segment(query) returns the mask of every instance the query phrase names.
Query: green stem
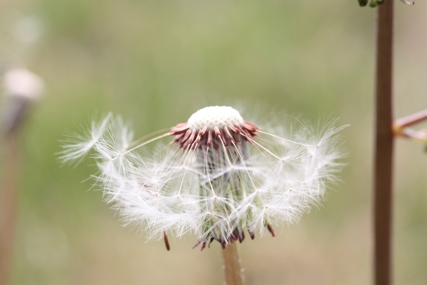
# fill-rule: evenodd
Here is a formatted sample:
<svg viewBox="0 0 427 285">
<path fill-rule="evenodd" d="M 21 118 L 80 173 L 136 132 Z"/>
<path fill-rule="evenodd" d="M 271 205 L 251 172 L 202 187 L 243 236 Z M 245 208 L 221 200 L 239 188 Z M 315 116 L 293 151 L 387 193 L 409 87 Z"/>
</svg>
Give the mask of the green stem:
<svg viewBox="0 0 427 285">
<path fill-rule="evenodd" d="M 228 285 L 242 285 L 244 284 L 243 280 L 243 276 L 241 268 L 239 255 L 238 252 L 237 243 L 235 242 L 233 243 L 229 243 L 225 249 L 222 249 L 223 260 L 224 264 L 224 271 L 226 283 Z"/>
</svg>

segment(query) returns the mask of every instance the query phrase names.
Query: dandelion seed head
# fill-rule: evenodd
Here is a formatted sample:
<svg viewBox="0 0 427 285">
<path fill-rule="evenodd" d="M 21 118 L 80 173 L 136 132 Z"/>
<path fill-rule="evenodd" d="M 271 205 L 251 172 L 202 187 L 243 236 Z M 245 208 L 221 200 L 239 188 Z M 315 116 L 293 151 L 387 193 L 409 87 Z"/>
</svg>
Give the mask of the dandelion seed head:
<svg viewBox="0 0 427 285">
<path fill-rule="evenodd" d="M 293 224 L 314 205 L 318 204 L 329 183 L 336 181 L 336 174 L 342 168 L 340 142 L 336 135 L 344 127 L 334 127 L 332 123 L 319 130 L 304 126 L 301 130 L 285 133 L 281 124 L 266 130 L 243 119 L 239 112 L 231 107 L 214 106 L 201 109 L 190 116 L 189 121 L 175 125 L 168 133 L 143 141 L 132 141 L 133 133 L 120 117 L 111 116 L 99 124 L 93 124 L 87 136 L 87 142 L 78 141 L 63 148 L 62 160 L 79 159 L 91 149 L 95 151 L 93 158 L 97 160 L 100 174 L 95 176 L 96 183 L 103 189 L 105 200 L 120 212 L 126 224 L 135 224 L 146 232 L 149 238 L 165 238 L 165 231 L 178 237 L 189 233 L 196 234 L 202 249 L 216 241 L 223 247 L 235 241 L 243 242 L 246 231 L 251 238 L 268 231 L 272 236 L 276 235 L 273 227 L 285 223 Z M 146 150 L 148 144 L 156 144 L 154 154 Z M 172 143 L 163 144 L 159 141 L 167 139 Z"/>
</svg>

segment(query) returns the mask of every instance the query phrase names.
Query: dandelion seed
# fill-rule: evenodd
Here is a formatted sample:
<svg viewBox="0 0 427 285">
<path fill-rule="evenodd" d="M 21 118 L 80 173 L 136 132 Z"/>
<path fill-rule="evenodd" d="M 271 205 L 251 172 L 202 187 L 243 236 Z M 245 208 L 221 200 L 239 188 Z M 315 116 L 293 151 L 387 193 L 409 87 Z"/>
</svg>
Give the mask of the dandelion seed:
<svg viewBox="0 0 427 285">
<path fill-rule="evenodd" d="M 262 234 L 267 230 L 273 237 L 277 235 L 272 226 L 295 222 L 314 204 L 318 203 L 324 192 L 328 183 L 336 180 L 336 173 L 342 168 L 339 137 L 335 134 L 347 126 L 337 127 L 330 123 L 318 133 L 305 125 L 300 132 L 287 137 L 278 127 L 271 131 L 244 120 L 238 111 L 230 107 L 212 106 L 197 111 L 185 122 L 172 127 L 170 131 L 136 145 L 132 140 L 132 134 L 121 119 L 110 116 L 100 124 L 93 124 L 87 139 L 63 146 L 62 158 L 67 161 L 80 159 L 92 148 L 101 174 L 94 177 L 104 191 L 106 201 L 113 204 L 123 216 L 127 224 L 137 224 L 146 232 L 149 238 L 163 238 L 168 249 L 169 245 L 166 233 L 172 233 L 178 237 L 190 233 L 198 235 L 197 244 L 203 249 L 214 241 L 219 242 L 223 248 L 235 241 L 244 242 L 246 231 L 253 240 L 256 233 Z M 169 144 L 165 145 L 160 142 L 169 137 Z M 154 143 L 156 148 L 150 150 L 149 145 Z"/>
</svg>

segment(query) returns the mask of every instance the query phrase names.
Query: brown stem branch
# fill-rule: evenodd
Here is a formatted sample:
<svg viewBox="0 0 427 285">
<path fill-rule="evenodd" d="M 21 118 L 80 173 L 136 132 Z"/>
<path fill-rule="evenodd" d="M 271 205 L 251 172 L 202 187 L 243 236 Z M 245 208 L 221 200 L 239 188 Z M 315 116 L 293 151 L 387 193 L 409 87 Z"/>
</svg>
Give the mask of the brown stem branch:
<svg viewBox="0 0 427 285">
<path fill-rule="evenodd" d="M 235 243 L 229 243 L 222 251 L 224 266 L 224 270 L 226 282 L 227 285 L 243 285 L 243 278 L 238 251 L 237 244 Z"/>
<path fill-rule="evenodd" d="M 423 121 L 427 120 L 427 110 L 425 110 L 420 112 L 404 117 L 395 121 L 393 128 L 394 135 L 411 139 L 423 142 L 427 142 L 427 133 L 424 131 L 416 131 L 408 128 L 408 127 L 416 124 Z"/>
<path fill-rule="evenodd" d="M 419 112 L 396 120 L 395 125 L 400 126 L 398 127 L 403 128 L 416 124 L 425 120 L 427 120 L 427 110 L 424 110 Z"/>
<path fill-rule="evenodd" d="M 423 131 L 416 131 L 408 128 L 404 128 L 401 134 L 402 137 L 408 138 L 415 141 L 423 143 L 427 143 L 427 132 Z"/>
<path fill-rule="evenodd" d="M 375 140 L 374 170 L 374 247 L 375 285 L 390 285 L 392 282 L 392 254 L 391 247 L 392 241 L 391 237 L 392 231 L 392 179 L 393 147 L 394 143 L 392 126 L 393 126 L 392 83 L 393 34 L 393 9 L 394 1 L 386 1 L 385 4 L 377 8 L 378 14 L 378 19 L 376 65 L 376 89 Z"/>
</svg>

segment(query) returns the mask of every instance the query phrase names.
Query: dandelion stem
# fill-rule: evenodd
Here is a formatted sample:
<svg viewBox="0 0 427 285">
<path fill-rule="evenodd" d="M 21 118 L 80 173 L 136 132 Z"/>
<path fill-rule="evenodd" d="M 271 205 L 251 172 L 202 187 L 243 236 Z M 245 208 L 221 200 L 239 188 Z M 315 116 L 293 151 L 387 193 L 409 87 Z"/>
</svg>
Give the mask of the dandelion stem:
<svg viewBox="0 0 427 285">
<path fill-rule="evenodd" d="M 378 13 L 377 32 L 376 77 L 376 84 L 375 143 L 374 166 L 374 264 L 374 285 L 388 285 L 392 284 L 392 241 L 391 237 L 392 231 L 392 182 L 393 148 L 394 143 L 393 134 L 392 76 L 393 36 L 393 9 L 394 1 L 387 1 L 385 4 L 377 8 Z"/>
<path fill-rule="evenodd" d="M 238 252 L 237 243 L 236 242 L 232 243 L 229 243 L 222 251 L 224 266 L 224 272 L 227 285 L 243 285 L 243 276 L 241 268 L 240 260 Z"/>
<path fill-rule="evenodd" d="M 1 189 L 0 210 L 0 284 L 8 284 L 13 255 L 14 233 L 16 221 L 16 210 L 18 191 L 20 164 L 19 140 L 17 132 L 14 132 L 6 137 L 2 148 L 3 170 Z"/>
</svg>

